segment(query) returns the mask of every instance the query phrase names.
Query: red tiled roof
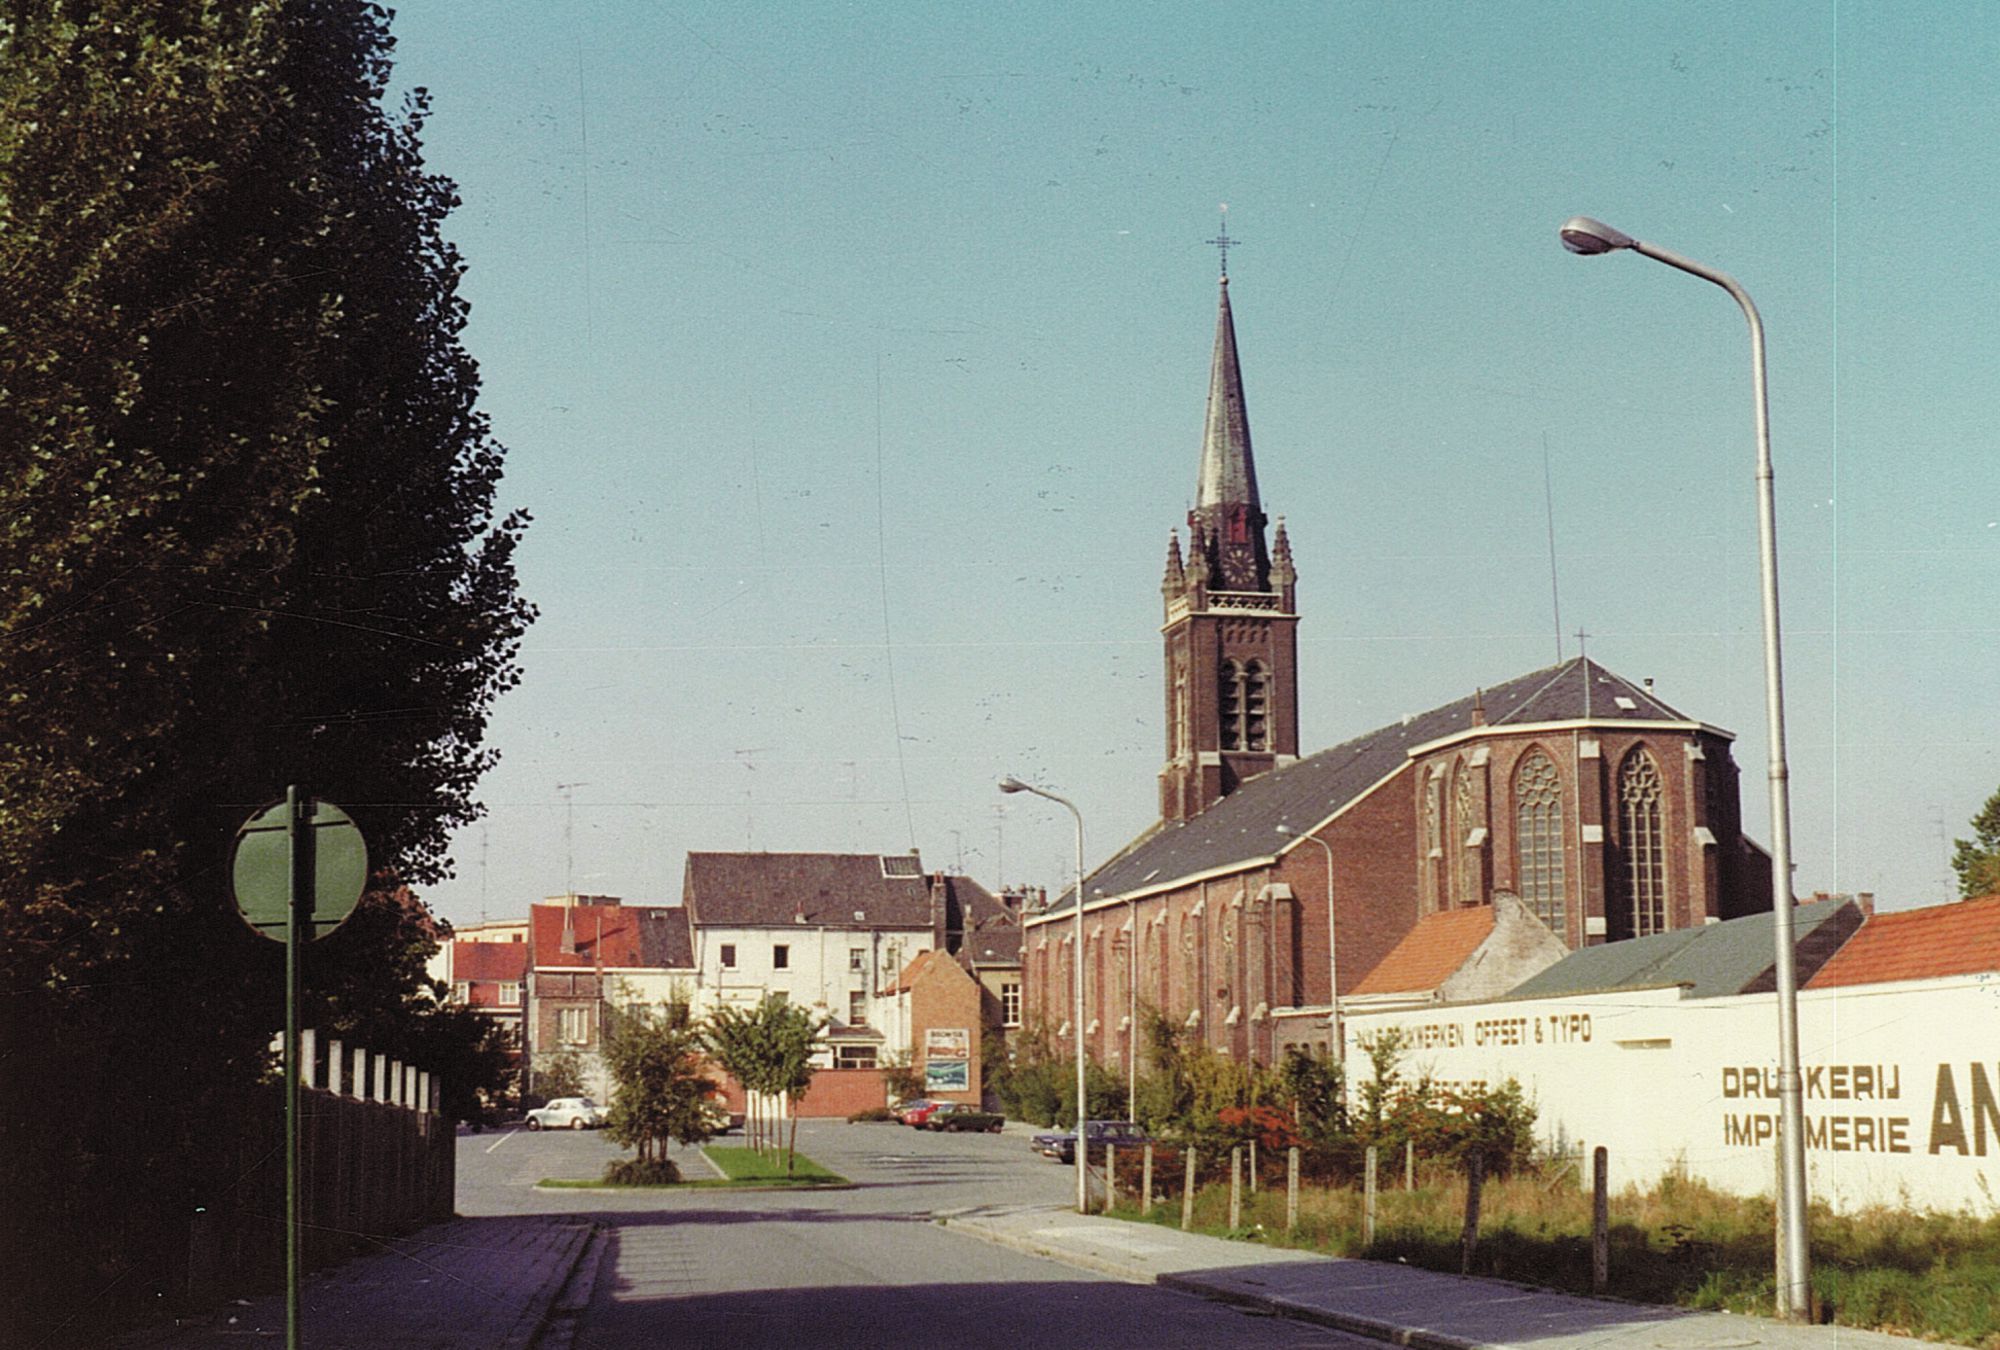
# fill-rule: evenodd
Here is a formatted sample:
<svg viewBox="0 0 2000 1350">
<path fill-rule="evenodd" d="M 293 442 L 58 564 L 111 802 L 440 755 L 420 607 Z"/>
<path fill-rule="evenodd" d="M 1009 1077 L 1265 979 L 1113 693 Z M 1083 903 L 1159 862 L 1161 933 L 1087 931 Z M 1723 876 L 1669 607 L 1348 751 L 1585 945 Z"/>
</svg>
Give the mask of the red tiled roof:
<svg viewBox="0 0 2000 1350">
<path fill-rule="evenodd" d="M 1421 918 L 1415 926 L 1351 992 L 1356 995 L 1412 992 L 1434 990 L 1459 969 L 1494 929 L 1494 910 L 1487 905 L 1437 912 Z"/>
<path fill-rule="evenodd" d="M 910 991 L 925 968 L 936 954 L 933 950 L 924 950 L 916 955 L 903 969 L 896 980 L 880 992 L 885 996 L 891 996 Z"/>
<path fill-rule="evenodd" d="M 592 904 L 575 906 L 531 905 L 530 923 L 536 968 L 693 968 L 693 959 L 687 912 L 680 906 L 635 906 Z M 562 951 L 565 912 L 571 915 L 574 951 Z"/>
<path fill-rule="evenodd" d="M 1819 989 L 2000 971 L 2000 892 L 1983 898 L 1872 917 L 1809 981 L 1806 988 Z"/>
<path fill-rule="evenodd" d="M 453 941 L 450 966 L 456 981 L 521 981 L 527 969 L 528 945 L 523 942 L 487 942 Z"/>
</svg>

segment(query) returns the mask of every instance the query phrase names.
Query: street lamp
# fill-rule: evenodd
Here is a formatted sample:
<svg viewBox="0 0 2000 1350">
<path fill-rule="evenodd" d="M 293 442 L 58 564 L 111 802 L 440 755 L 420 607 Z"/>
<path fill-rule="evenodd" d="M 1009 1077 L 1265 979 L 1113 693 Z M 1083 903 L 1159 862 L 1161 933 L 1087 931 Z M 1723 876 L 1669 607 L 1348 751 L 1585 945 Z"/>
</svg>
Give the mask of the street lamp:
<svg viewBox="0 0 2000 1350">
<path fill-rule="evenodd" d="M 999 780 L 998 787 L 1004 793 L 1026 792 L 1057 803 L 1069 810 L 1076 822 L 1076 861 L 1075 908 L 1072 967 L 1073 979 L 1073 1026 L 1076 1085 L 1076 1112 L 1074 1157 L 1077 1213 L 1087 1213 L 1087 1144 L 1084 1127 L 1087 1110 L 1084 1029 L 1084 924 L 1084 828 L 1081 813 L 1068 799 L 1009 775 Z"/>
<path fill-rule="evenodd" d="M 1810 1315 L 1810 1287 L 1802 1087 L 1798 1054 L 1796 970 L 1792 906 L 1790 816 L 1783 705 L 1774 490 L 1769 434 L 1764 336 L 1760 316 L 1748 293 L 1731 276 L 1664 248 L 1642 242 L 1594 219 L 1576 216 L 1558 231 L 1563 247 L 1576 254 L 1595 255 L 1628 249 L 1715 284 L 1728 292 L 1744 312 L 1750 328 L 1756 445 L 1764 653 L 1769 750 L 1776 975 L 1779 1021 L 1779 1077 L 1781 1159 L 1778 1216 L 1777 1310 L 1780 1316 L 1798 1321 Z"/>
<path fill-rule="evenodd" d="M 1332 1053 L 1335 1063 L 1344 1063 L 1344 1047 L 1342 1041 L 1337 998 L 1337 951 L 1335 935 L 1334 876 L 1333 854 L 1329 843 L 1314 834 L 1297 832 L 1283 823 L 1275 827 L 1276 833 L 1289 838 L 1311 840 L 1325 852 L 1327 873 L 1326 898 L 1328 934 L 1329 998 L 1329 1021 Z"/>
</svg>

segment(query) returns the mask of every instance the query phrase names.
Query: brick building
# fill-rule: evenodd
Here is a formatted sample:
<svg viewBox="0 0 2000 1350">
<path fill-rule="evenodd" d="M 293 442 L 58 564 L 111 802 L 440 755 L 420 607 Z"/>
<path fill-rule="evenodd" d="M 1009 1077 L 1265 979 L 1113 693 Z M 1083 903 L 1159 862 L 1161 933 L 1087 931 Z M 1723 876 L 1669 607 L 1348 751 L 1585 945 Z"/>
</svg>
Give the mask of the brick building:
<svg viewBox="0 0 2000 1350">
<path fill-rule="evenodd" d="M 1741 835 L 1732 734 L 1671 708 L 1651 691 L 1583 658 L 1518 676 L 1301 759 L 1298 750 L 1297 573 L 1282 520 L 1267 550 L 1226 274 L 1222 283 L 1197 489 L 1185 555 L 1174 533 L 1163 577 L 1166 759 L 1159 776 L 1161 820 L 1088 878 L 1081 953 L 1075 951 L 1073 893 L 1025 921 L 1022 958 L 1029 1016 L 1068 1034 L 1071 979 L 1080 960 L 1085 980 L 1085 1037 L 1099 1060 L 1120 1065 L 1139 1050 L 1138 1008 L 1155 1006 L 1209 1045 L 1240 1058 L 1272 1062 L 1288 1044 L 1328 1045 L 1334 981 L 1345 996 L 1427 915 L 1486 904 L 1508 891 L 1567 949 L 1694 926 L 1770 908 L 1769 857 Z"/>
<path fill-rule="evenodd" d="M 531 1070 L 542 1071 L 559 1054 L 575 1056 L 588 1092 L 602 1101 L 610 1098 L 610 1080 L 601 1058 L 610 1010 L 617 1005 L 656 1004 L 672 996 L 694 997 L 696 974 L 687 910 L 679 906 L 626 905 L 614 897 L 571 895 L 529 907 L 529 947 L 532 961 L 525 1014 L 526 1050 Z"/>
</svg>

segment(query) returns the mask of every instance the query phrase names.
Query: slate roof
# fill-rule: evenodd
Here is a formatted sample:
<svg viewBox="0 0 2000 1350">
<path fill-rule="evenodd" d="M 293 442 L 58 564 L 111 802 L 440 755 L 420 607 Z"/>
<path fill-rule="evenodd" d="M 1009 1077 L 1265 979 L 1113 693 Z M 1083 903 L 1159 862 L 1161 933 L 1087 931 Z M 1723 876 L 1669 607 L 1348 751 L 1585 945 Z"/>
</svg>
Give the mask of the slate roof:
<svg viewBox="0 0 2000 1350">
<path fill-rule="evenodd" d="M 958 955 L 975 966 L 1016 966 L 1020 964 L 1021 926 L 1019 916 L 1000 899 L 971 878 L 960 875 L 946 875 L 942 880 L 949 893 L 958 902 L 962 923 L 962 940 Z"/>
<path fill-rule="evenodd" d="M 1721 922 L 1589 947 L 1576 951 L 1507 993 L 1510 999 L 1555 997 L 1582 993 L 1686 984 L 1690 995 L 1697 998 L 1770 991 L 1775 987 L 1775 916 L 1769 912 Z M 1801 986 L 1828 961 L 1861 925 L 1861 911 L 1851 900 L 1838 899 L 1797 906 L 1793 912 L 1795 960 Z"/>
<path fill-rule="evenodd" d="M 1092 874 L 1087 885 L 1109 897 L 1166 885 L 1177 879 L 1272 857 L 1287 841 L 1275 833 L 1280 823 L 1303 833 L 1315 827 L 1408 762 L 1410 750 L 1471 729 L 1475 701 L 1482 699 L 1489 727 L 1577 721 L 1693 721 L 1641 687 L 1582 657 L 1535 671 L 1369 733 L 1253 778 L 1185 824 L 1159 823 Z M 1066 891 L 1045 913 L 1068 909 L 1072 894 Z"/>
<path fill-rule="evenodd" d="M 2000 892 L 1982 898 L 1867 918 L 1858 933 L 1810 979 L 1806 987 L 1819 989 L 2000 971 Z"/>
<path fill-rule="evenodd" d="M 1495 913 L 1491 906 L 1482 905 L 1426 914 L 1351 992 L 1354 996 L 1434 990 L 1463 966 L 1494 929 Z"/>
<path fill-rule="evenodd" d="M 533 905 L 529 911 L 536 968 L 693 969 L 694 963 L 688 913 L 683 906 Z M 561 950 L 565 912 L 570 913 L 575 952 Z"/>
<path fill-rule="evenodd" d="M 517 982 L 523 979 L 527 968 L 529 947 L 526 942 L 488 942 L 454 941 L 452 945 L 451 968 L 455 981 L 500 981 Z"/>
<path fill-rule="evenodd" d="M 931 929 L 933 924 L 929 879 L 917 855 L 736 852 L 690 852 L 687 856 L 683 896 L 693 922 L 702 926 L 747 927 L 795 926 L 802 914 L 808 925 L 854 929 Z"/>
</svg>

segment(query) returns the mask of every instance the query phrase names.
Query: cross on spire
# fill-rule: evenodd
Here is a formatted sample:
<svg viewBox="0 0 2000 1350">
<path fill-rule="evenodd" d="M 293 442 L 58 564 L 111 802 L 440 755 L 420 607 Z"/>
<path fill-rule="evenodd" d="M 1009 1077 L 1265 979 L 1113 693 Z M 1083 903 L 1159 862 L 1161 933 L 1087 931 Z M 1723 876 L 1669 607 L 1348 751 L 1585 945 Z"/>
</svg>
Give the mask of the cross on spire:
<svg viewBox="0 0 2000 1350">
<path fill-rule="evenodd" d="M 1227 232 L 1227 206 L 1224 202 L 1221 206 L 1221 225 L 1218 236 L 1205 242 L 1218 248 L 1221 262 L 1221 275 L 1226 281 L 1227 275 L 1227 258 L 1228 248 L 1242 241 L 1231 238 Z"/>
</svg>

